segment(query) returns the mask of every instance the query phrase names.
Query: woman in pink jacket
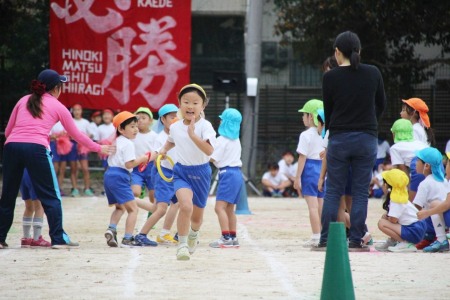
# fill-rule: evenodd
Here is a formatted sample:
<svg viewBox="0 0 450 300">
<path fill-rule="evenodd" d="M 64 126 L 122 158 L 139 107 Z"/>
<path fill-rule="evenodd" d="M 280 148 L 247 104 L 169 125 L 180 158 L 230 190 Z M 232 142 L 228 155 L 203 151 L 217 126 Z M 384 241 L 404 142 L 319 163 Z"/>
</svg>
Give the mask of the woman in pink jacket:
<svg viewBox="0 0 450 300">
<path fill-rule="evenodd" d="M 44 208 L 48 221 L 53 248 L 62 248 L 77 247 L 79 243 L 71 242 L 67 234 L 63 231 L 62 216 L 61 195 L 52 162 L 51 153 L 49 146 L 49 133 L 54 124 L 60 121 L 70 136 L 93 152 L 99 152 L 107 154 L 115 150 L 110 146 L 100 146 L 79 131 L 75 125 L 70 113 L 65 106 L 58 101 L 62 88 L 62 84 L 67 81 L 67 77 L 59 75 L 55 70 L 46 69 L 39 74 L 37 80 L 33 80 L 31 87 L 32 94 L 22 97 L 14 108 L 5 131 L 6 140 L 3 152 L 3 181 L 2 194 L 0 200 L 0 249 L 7 248 L 6 238 L 13 221 L 16 198 L 17 197 L 24 168 L 28 170 L 34 189 Z"/>
</svg>

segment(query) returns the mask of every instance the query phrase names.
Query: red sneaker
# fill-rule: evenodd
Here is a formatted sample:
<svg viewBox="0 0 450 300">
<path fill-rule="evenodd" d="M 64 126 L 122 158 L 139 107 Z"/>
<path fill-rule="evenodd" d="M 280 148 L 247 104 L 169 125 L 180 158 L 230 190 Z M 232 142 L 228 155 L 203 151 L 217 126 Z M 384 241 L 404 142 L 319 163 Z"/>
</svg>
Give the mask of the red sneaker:
<svg viewBox="0 0 450 300">
<path fill-rule="evenodd" d="M 429 240 L 423 239 L 425 240 L 423 240 L 415 245 L 418 250 L 421 250 L 426 247 L 432 244 L 434 242 Z"/>
<path fill-rule="evenodd" d="M 22 238 L 21 241 L 21 248 L 30 248 L 33 240 L 33 238 Z"/>
<path fill-rule="evenodd" d="M 32 240 L 31 245 L 31 247 L 35 248 L 36 247 L 51 247 L 51 243 L 43 239 L 41 235 L 38 240 Z"/>
</svg>

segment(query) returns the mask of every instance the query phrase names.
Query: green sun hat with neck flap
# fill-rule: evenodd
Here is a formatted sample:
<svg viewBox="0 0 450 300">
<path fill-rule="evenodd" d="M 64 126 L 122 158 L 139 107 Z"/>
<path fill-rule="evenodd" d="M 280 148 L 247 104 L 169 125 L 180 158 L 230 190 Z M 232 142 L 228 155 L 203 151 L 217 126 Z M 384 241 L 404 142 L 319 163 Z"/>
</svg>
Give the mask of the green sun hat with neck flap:
<svg viewBox="0 0 450 300">
<path fill-rule="evenodd" d="M 412 123 L 408 120 L 404 119 L 397 119 L 399 120 L 395 121 L 391 129 L 391 130 L 394 134 L 394 143 L 395 143 L 403 141 L 410 142 L 414 140 L 413 133 L 413 127 Z"/>
<path fill-rule="evenodd" d="M 312 99 L 308 101 L 304 104 L 304 105 L 298 112 L 308 113 L 313 115 L 313 120 L 316 127 L 318 125 L 317 114 L 318 109 L 323 109 L 323 101 L 316 99 Z"/>
</svg>

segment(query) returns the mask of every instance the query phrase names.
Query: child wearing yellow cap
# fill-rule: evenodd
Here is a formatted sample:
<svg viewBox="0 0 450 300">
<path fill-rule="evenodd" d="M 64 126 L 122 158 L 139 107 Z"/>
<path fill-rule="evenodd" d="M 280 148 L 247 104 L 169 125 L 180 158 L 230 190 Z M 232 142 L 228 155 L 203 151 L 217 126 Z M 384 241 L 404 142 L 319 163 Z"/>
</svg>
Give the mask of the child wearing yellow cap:
<svg viewBox="0 0 450 300">
<path fill-rule="evenodd" d="M 441 203 L 447 198 L 448 190 L 448 183 L 445 179 L 444 169 L 442 163 L 442 155 L 438 149 L 430 147 L 417 152 L 418 161 L 416 167 L 417 172 L 425 175 L 426 177 L 419 185 L 417 193 L 412 203 L 420 210 L 428 209 Z M 449 251 L 449 245 L 445 231 L 445 225 L 450 226 L 450 210 L 442 214 L 434 214 L 425 220 L 427 225 L 426 238 L 420 243 L 419 248 L 423 248 L 423 252 L 440 252 Z M 437 239 L 428 246 L 424 247 L 427 241 L 432 242 L 436 236 Z"/>
<path fill-rule="evenodd" d="M 418 210 L 409 200 L 407 186 L 409 182 L 408 176 L 402 171 L 397 169 L 393 169 L 382 173 L 384 183 L 389 190 L 383 206 L 387 213 L 382 216 L 378 223 L 378 228 L 389 237 L 385 243 L 374 248 L 379 251 L 402 252 L 417 252 L 415 244 L 421 241 L 425 233 L 426 225 L 423 221 L 419 221 L 417 217 Z"/>
<path fill-rule="evenodd" d="M 416 151 L 429 147 L 426 143 L 414 139 L 413 134 L 413 125 L 409 120 L 403 119 L 399 119 L 393 123 L 391 130 L 395 144 L 390 147 L 391 162 L 392 166 L 401 170 L 410 175 L 409 196 L 410 200 L 414 199 L 419 184 L 425 177 L 421 174 L 416 172 L 416 161 L 417 163 Z"/>
<path fill-rule="evenodd" d="M 117 225 L 124 213 L 128 212 L 125 229 L 124 237 L 120 246 L 122 247 L 145 246 L 154 246 L 154 243 L 145 243 L 135 241 L 133 235 L 138 212 L 138 207 L 130 185 L 130 174 L 135 167 L 147 162 L 149 156 L 145 155 L 137 157 L 135 151 L 135 146 L 132 141 L 138 133 L 137 116 L 127 111 L 123 111 L 115 116 L 112 123 L 116 129 L 116 134 L 117 138 L 114 142 L 116 146 L 116 152 L 108 157 L 108 168 L 104 175 L 104 186 L 109 205 L 115 207 L 110 219 L 110 224 L 104 235 L 109 247 L 118 247 L 117 234 Z M 156 156 L 152 155 L 151 160 Z"/>
<path fill-rule="evenodd" d="M 417 140 L 432 146 L 436 145 L 435 144 L 435 140 L 433 130 L 432 131 L 428 113 L 429 109 L 425 102 L 419 98 L 411 98 L 406 100 L 402 100 L 403 104 L 400 114 L 403 119 L 410 120 L 413 125 L 413 130 L 414 140 Z"/>
<path fill-rule="evenodd" d="M 181 89 L 178 95 L 180 116 L 183 118 L 171 125 L 169 137 L 159 153 L 164 156 L 176 145 L 178 160 L 174 167 L 174 177 L 173 184 L 179 204 L 179 212 L 177 222 L 179 244 L 176 256 L 178 260 L 187 261 L 196 250 L 199 237 L 199 231 L 203 221 L 204 209 L 206 205 L 211 181 L 211 168 L 208 162 L 216 144 L 216 133 L 210 122 L 200 116 L 208 103 L 208 99 L 203 88 L 196 84 L 188 84 Z"/>
<path fill-rule="evenodd" d="M 317 110 L 323 108 L 323 103 L 321 100 L 311 99 L 304 104 L 303 108 L 299 110 L 303 115 L 303 124 L 307 129 L 300 134 L 297 152 L 299 154 L 297 171 L 294 183 L 294 188 L 299 190 L 300 188 L 308 206 L 311 229 L 312 229 L 312 235 L 310 239 L 304 243 L 303 247 L 310 247 L 315 246 L 319 243 L 321 228 L 321 215 L 323 203 L 324 192 L 318 190 L 318 184 L 322 163 L 320 155 L 324 150 L 321 137 L 317 131 L 318 121 L 317 117 L 318 115 Z"/>
</svg>

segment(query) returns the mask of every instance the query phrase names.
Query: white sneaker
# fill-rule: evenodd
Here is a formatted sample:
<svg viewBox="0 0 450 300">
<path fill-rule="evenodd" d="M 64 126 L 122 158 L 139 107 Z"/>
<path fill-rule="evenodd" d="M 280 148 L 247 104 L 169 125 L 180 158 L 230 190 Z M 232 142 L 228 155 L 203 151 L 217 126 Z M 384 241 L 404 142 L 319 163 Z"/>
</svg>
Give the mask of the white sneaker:
<svg viewBox="0 0 450 300">
<path fill-rule="evenodd" d="M 189 252 L 191 255 L 195 252 L 197 247 L 199 243 L 198 239 L 200 234 L 198 230 L 197 233 L 195 237 L 192 236 L 191 233 L 188 235 L 188 238 L 187 243 Z"/>
<path fill-rule="evenodd" d="M 314 247 L 318 245 L 320 240 L 318 239 L 311 239 L 307 241 L 303 244 L 303 247 L 308 248 Z"/>
<path fill-rule="evenodd" d="M 384 243 L 380 245 L 376 245 L 375 248 L 378 251 L 383 252 L 388 251 L 389 246 L 390 247 L 393 247 L 397 245 L 397 241 L 391 238 L 388 238 Z"/>
<path fill-rule="evenodd" d="M 367 245 L 370 241 L 372 238 L 371 234 L 368 232 L 366 232 L 362 239 L 362 240 L 365 246 L 366 245 Z"/>
<path fill-rule="evenodd" d="M 213 248 L 229 248 L 233 247 L 234 243 L 233 244 L 233 239 L 226 239 L 222 236 L 217 240 L 215 241 L 210 243 L 209 246 Z"/>
<path fill-rule="evenodd" d="M 239 248 L 240 246 L 239 242 L 237 238 L 233 238 L 232 241 L 233 239 L 233 248 Z"/>
<path fill-rule="evenodd" d="M 403 242 L 405 241 L 401 242 L 400 242 L 395 246 L 388 247 L 388 250 L 392 252 L 416 252 L 417 250 L 414 244 L 407 242 Z"/>
<path fill-rule="evenodd" d="M 177 250 L 177 260 L 185 261 L 190 260 L 190 255 L 188 247 L 185 245 L 181 245 Z"/>
</svg>

